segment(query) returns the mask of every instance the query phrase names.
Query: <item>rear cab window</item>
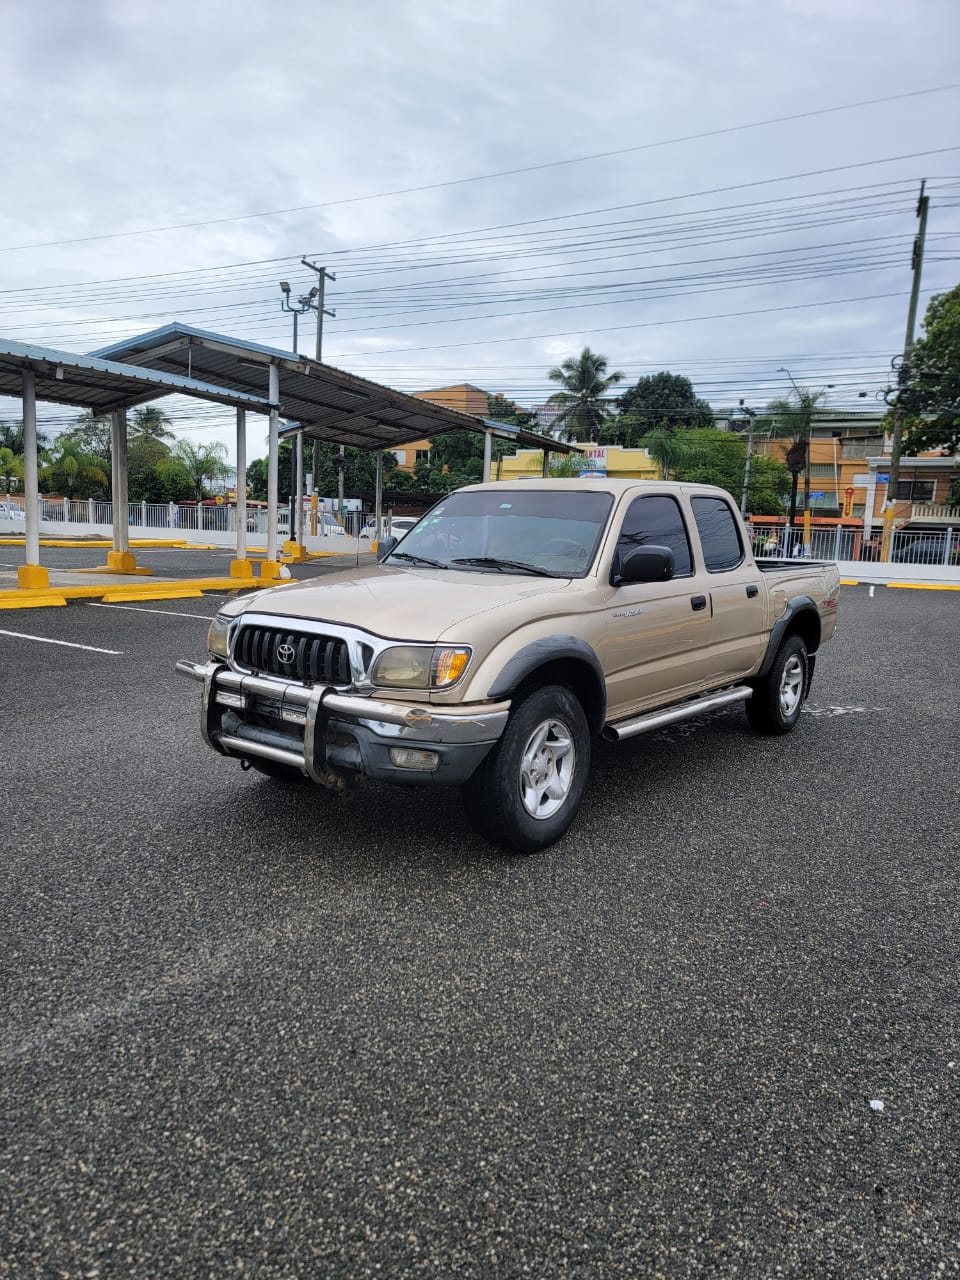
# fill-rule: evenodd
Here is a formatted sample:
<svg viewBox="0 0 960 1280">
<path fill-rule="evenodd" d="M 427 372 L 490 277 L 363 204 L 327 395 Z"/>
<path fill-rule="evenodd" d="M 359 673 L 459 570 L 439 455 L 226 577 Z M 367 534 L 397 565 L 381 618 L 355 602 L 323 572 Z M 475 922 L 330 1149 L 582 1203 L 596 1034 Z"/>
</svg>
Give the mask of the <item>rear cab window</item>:
<svg viewBox="0 0 960 1280">
<path fill-rule="evenodd" d="M 691 505 L 700 538 L 705 566 L 708 572 L 715 573 L 729 571 L 738 567 L 744 561 L 744 549 L 737 520 L 730 505 L 722 498 L 710 496 L 694 496 L 691 500 Z"/>
</svg>

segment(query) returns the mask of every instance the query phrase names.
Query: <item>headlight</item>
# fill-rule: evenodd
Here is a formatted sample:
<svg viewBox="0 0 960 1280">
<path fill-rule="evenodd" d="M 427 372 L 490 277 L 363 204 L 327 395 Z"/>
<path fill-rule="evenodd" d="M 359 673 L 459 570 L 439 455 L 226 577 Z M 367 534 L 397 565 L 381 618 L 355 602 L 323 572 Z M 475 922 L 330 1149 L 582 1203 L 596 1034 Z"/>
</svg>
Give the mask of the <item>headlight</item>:
<svg viewBox="0 0 960 1280">
<path fill-rule="evenodd" d="M 471 651 L 467 648 L 415 646 L 396 646 L 383 651 L 375 662 L 371 675 L 372 683 L 378 686 L 400 688 L 447 688 L 457 681 L 466 669 Z"/>
<path fill-rule="evenodd" d="M 228 655 L 228 629 L 231 618 L 218 613 L 214 618 L 208 630 L 207 645 L 210 654 L 215 657 L 226 659 Z"/>
</svg>

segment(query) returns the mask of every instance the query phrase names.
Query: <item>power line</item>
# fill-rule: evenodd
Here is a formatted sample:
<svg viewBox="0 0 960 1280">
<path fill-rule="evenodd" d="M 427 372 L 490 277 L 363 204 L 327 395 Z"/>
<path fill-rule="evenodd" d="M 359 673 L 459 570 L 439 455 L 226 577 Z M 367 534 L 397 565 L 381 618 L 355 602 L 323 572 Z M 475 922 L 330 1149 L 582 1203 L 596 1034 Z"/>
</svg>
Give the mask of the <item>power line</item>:
<svg viewBox="0 0 960 1280">
<path fill-rule="evenodd" d="M 435 190 L 609 158 L 700 140 L 897 101 L 960 89 L 960 82 L 938 86 L 781 116 L 607 151 L 423 185 L 285 208 L 163 226 L 3 247 L 0 253 L 161 233 L 284 215 Z"/>
</svg>

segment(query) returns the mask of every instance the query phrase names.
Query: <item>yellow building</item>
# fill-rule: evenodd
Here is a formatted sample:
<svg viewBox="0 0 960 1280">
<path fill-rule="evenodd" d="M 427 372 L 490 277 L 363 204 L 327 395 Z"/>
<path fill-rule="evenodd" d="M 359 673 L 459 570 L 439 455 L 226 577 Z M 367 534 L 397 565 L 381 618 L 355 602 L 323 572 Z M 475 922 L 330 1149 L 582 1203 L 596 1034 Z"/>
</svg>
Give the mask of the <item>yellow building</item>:
<svg viewBox="0 0 960 1280">
<path fill-rule="evenodd" d="M 601 473 L 617 479 L 659 479 L 659 467 L 645 449 L 582 444 L 579 470 Z M 528 479 L 542 474 L 543 454 L 540 450 L 523 449 L 514 454 L 505 456 L 494 464 L 494 478 L 505 480 Z M 578 455 L 572 454 L 571 458 L 576 459 Z"/>
</svg>

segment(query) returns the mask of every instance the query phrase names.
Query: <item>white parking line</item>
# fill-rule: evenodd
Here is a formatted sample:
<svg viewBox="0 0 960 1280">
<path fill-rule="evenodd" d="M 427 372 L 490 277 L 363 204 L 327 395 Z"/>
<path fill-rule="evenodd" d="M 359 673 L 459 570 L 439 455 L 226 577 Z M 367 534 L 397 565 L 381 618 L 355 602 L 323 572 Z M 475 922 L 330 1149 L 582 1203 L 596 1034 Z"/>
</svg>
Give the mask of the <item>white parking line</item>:
<svg viewBox="0 0 960 1280">
<path fill-rule="evenodd" d="M 91 646 L 28 634 L 5 630 L 0 630 L 0 635 L 8 636 L 83 650 L 115 656 L 122 656 L 123 652 Z"/>
<path fill-rule="evenodd" d="M 163 614 L 167 616 L 172 616 L 188 618 L 198 618 L 209 622 L 213 620 L 214 615 L 200 615 L 193 613 L 160 609 L 151 609 L 135 606 L 126 606 L 91 602 L 88 607 L 96 607 L 121 610 L 146 612 L 150 614 Z"/>
</svg>

